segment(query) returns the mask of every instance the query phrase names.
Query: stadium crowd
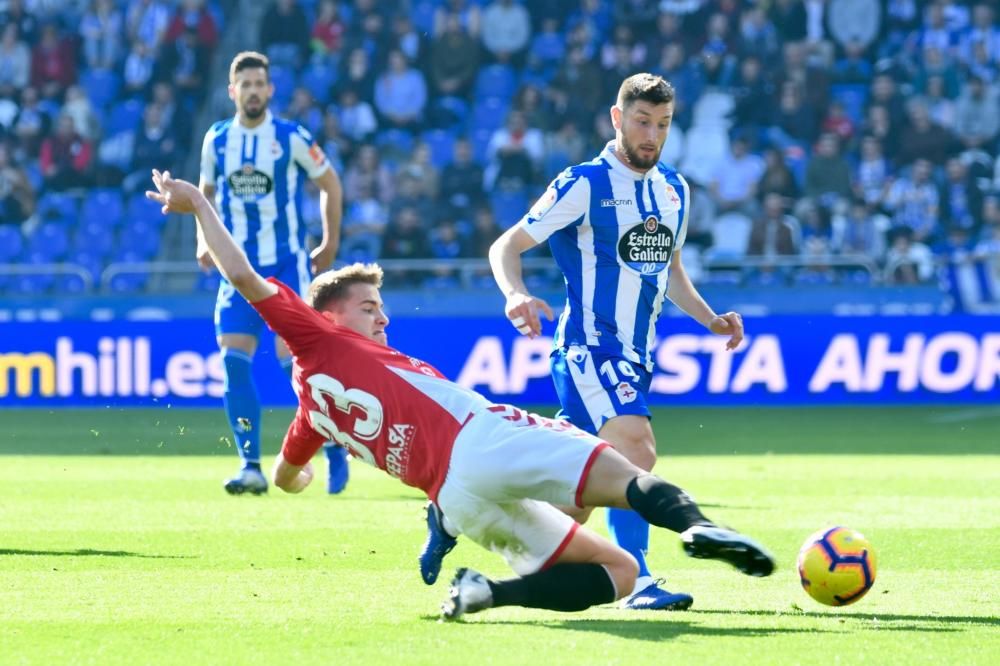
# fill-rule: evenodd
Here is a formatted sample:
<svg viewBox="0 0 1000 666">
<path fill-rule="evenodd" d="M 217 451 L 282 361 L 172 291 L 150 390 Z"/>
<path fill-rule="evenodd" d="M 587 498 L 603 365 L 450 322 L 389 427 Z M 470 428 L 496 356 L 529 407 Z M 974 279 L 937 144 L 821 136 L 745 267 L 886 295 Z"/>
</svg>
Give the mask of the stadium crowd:
<svg viewBox="0 0 1000 666">
<path fill-rule="evenodd" d="M 614 135 L 607 112 L 623 77 L 643 69 L 665 76 L 678 91 L 674 122 L 662 159 L 678 168 L 693 187 L 688 246 L 693 267 L 756 258 L 739 279 L 761 282 L 869 280 L 869 270 L 834 272 L 832 257 L 864 258 L 878 279 L 899 283 L 932 282 L 941 257 L 962 261 L 987 257 L 1000 274 L 1000 30 L 995 2 L 936 0 L 567 0 L 276 0 L 261 21 L 258 47 L 270 56 L 275 110 L 312 130 L 343 179 L 345 207 L 340 260 L 482 257 L 498 232 L 516 222 L 554 176 L 568 165 L 589 159 Z M 24 223 L 23 247 L 14 248 L 12 225 L 0 225 L 0 262 L 64 259 L 75 242 L 73 261 L 97 266 L 111 254 L 150 259 L 159 249 L 125 227 L 119 244 L 95 239 L 100 227 L 88 224 L 88 204 L 106 226 L 109 201 L 140 216 L 144 233 L 159 224 L 133 196 L 150 165 L 179 166 L 201 136 L 188 123 L 204 94 L 206 64 L 223 28 L 221 11 L 203 0 L 95 0 L 85 3 L 36 2 L 50 11 L 33 14 L 11 0 L 0 18 L 0 212 L 3 222 Z M 91 186 L 69 234 L 65 194 Z M 64 238 L 65 252 L 52 254 L 53 238 Z M 318 226 L 315 197 L 306 215 Z"/>
</svg>

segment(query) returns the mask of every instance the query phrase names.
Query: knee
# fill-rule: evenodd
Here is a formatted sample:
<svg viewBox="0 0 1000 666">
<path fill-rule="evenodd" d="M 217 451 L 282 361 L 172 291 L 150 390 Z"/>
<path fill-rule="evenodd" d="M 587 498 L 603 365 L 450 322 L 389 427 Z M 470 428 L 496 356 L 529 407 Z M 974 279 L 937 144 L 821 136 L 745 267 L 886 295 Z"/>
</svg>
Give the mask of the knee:
<svg viewBox="0 0 1000 666">
<path fill-rule="evenodd" d="M 619 554 L 610 562 L 604 564 L 614 584 L 616 596 L 614 600 L 619 600 L 631 594 L 638 576 L 639 570 L 638 564 L 634 557 L 626 551 L 619 549 Z"/>
<path fill-rule="evenodd" d="M 642 436 L 621 438 L 620 442 L 611 442 L 614 447 L 632 463 L 637 466 L 646 471 L 651 471 L 656 462 L 656 454 L 655 441 L 651 438 L 644 435 Z"/>
</svg>

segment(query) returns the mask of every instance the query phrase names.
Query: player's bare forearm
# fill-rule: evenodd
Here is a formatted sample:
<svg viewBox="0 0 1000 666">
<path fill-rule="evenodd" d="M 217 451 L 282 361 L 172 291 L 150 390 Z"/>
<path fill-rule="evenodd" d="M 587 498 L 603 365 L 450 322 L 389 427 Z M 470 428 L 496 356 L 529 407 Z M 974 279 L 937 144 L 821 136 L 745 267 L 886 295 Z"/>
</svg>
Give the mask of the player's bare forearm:
<svg viewBox="0 0 1000 666">
<path fill-rule="evenodd" d="M 522 253 L 538 244 L 524 231 L 518 225 L 504 232 L 491 246 L 489 252 L 489 261 L 494 278 L 505 298 L 517 293 L 527 293 L 527 288 L 523 282 Z"/>
<path fill-rule="evenodd" d="M 744 327 L 741 315 L 732 311 L 717 315 L 701 296 L 691 281 L 683 266 L 680 249 L 675 254 L 671 264 L 671 272 L 667 295 L 669 299 L 683 311 L 715 334 L 729 337 L 726 346 L 727 350 L 735 350 L 744 339 Z"/>
<path fill-rule="evenodd" d="M 323 236 L 319 245 L 311 254 L 313 275 L 329 269 L 336 257 L 339 247 L 343 204 L 341 183 L 335 171 L 331 167 L 315 180 L 320 189 L 320 206 L 323 230 Z"/>
<path fill-rule="evenodd" d="M 153 181 L 157 192 L 147 191 L 146 196 L 160 203 L 164 213 L 193 214 L 196 218 L 202 237 L 215 264 L 226 279 L 251 303 L 265 299 L 277 292 L 277 287 L 263 279 L 251 266 L 247 257 L 223 225 L 213 205 L 198 188 L 186 181 L 172 178 L 169 172 L 153 171 Z"/>
<path fill-rule="evenodd" d="M 280 452 L 276 459 L 272 475 L 273 484 L 286 492 L 294 494 L 302 492 L 313 480 L 314 472 L 311 463 L 301 466 L 289 464 Z"/>
<path fill-rule="evenodd" d="M 253 269 L 246 255 L 232 237 L 219 218 L 213 205 L 202 194 L 195 207 L 195 216 L 213 261 L 223 275 L 249 303 L 261 301 L 277 292 L 277 287 L 269 283 Z"/>
<path fill-rule="evenodd" d="M 553 318 L 552 308 L 543 300 L 530 295 L 523 281 L 523 271 L 521 254 L 538 243 L 517 224 L 500 236 L 491 246 L 489 253 L 490 262 L 495 280 L 506 298 L 505 314 L 512 324 L 519 332 L 532 338 L 541 334 L 541 322 L 539 313 L 544 314 L 551 322 Z"/>
<path fill-rule="evenodd" d="M 694 286 L 686 272 L 680 259 L 679 251 L 672 262 L 667 294 L 668 298 L 679 308 L 684 312 L 704 326 L 708 327 L 710 322 L 716 315 Z"/>
</svg>

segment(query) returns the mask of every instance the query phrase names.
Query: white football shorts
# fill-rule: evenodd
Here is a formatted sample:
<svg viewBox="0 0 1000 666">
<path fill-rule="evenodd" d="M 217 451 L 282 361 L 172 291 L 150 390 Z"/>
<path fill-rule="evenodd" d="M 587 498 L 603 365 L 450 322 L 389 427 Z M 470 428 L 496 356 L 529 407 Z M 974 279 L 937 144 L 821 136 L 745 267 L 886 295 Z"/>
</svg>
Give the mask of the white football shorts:
<svg viewBox="0 0 1000 666">
<path fill-rule="evenodd" d="M 438 504 L 449 521 L 470 539 L 503 557 L 518 575 L 526 575 L 544 569 L 555 561 L 568 544 L 579 525 L 570 517 L 553 506 L 582 506 L 580 498 L 588 473 L 599 452 L 610 445 L 566 422 L 541 417 L 507 405 L 494 405 L 475 414 L 460 432 L 454 444 L 447 477 L 438 494 Z"/>
</svg>

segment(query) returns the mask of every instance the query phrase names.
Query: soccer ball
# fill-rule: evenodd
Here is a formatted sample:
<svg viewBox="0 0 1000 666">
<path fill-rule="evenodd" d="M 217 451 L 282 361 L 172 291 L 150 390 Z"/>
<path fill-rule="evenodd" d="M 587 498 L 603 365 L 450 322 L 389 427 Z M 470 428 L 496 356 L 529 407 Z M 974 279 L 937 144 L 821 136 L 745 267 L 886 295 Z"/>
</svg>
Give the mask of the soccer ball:
<svg viewBox="0 0 1000 666">
<path fill-rule="evenodd" d="M 833 527 L 816 532 L 808 538 L 800 549 L 797 562 L 802 586 L 811 597 L 822 604 L 833 606 L 849 605 L 859 600 L 871 589 L 876 576 L 877 558 L 870 544 L 860 533 L 844 527 Z"/>
</svg>

